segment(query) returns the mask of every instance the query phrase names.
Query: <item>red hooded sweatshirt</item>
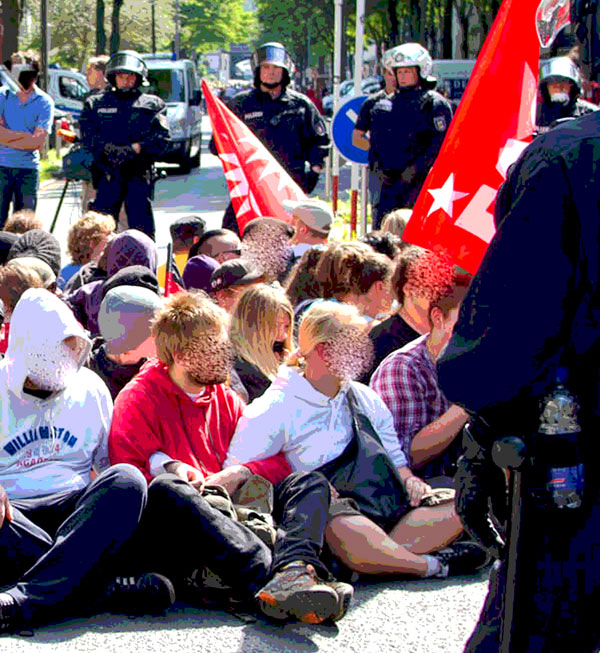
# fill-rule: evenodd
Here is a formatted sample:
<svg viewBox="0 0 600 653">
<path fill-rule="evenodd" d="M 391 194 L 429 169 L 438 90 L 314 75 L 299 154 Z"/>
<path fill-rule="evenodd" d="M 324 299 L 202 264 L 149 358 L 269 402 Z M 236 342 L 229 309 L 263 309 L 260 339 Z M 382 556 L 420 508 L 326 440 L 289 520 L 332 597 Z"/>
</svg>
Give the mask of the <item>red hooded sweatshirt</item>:
<svg viewBox="0 0 600 653">
<path fill-rule="evenodd" d="M 154 359 L 145 364 L 138 375 L 131 380 L 119 394 L 115 402 L 109 441 L 110 464 L 130 463 L 142 471 L 148 481 L 152 480 L 149 461 L 150 456 L 159 451 L 176 460 L 187 463 L 206 474 L 221 472 L 228 448 L 244 406 L 242 399 L 225 384 L 209 385 L 200 397 L 192 399 L 170 379 L 166 365 Z M 282 453 L 264 460 L 245 464 L 252 472 L 276 484 L 292 472 Z"/>
</svg>

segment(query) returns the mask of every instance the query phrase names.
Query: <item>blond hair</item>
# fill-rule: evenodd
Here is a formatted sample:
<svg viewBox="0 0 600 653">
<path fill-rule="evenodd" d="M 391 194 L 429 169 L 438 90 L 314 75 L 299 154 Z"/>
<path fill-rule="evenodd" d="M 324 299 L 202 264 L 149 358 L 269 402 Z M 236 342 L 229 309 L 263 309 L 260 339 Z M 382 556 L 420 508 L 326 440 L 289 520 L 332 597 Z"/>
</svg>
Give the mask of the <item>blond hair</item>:
<svg viewBox="0 0 600 653">
<path fill-rule="evenodd" d="M 218 306 L 202 291 L 196 292 L 181 292 L 167 298 L 161 308 L 156 312 L 152 327 L 152 334 L 154 338 L 158 357 L 164 364 L 173 365 L 175 354 L 185 354 L 194 339 L 198 339 L 208 332 L 216 332 L 221 326 L 228 327 L 228 314 Z"/>
<path fill-rule="evenodd" d="M 332 342 L 349 326 L 366 327 L 366 321 L 361 315 L 356 306 L 352 305 L 329 301 L 314 303 L 304 314 L 299 325 L 298 336 L 298 343 L 301 356 L 306 357 L 318 345 Z"/>
<path fill-rule="evenodd" d="M 89 262 L 94 249 L 103 239 L 109 237 L 116 229 L 116 223 L 112 216 L 93 211 L 89 211 L 69 228 L 67 240 L 67 249 L 74 263 L 83 265 Z"/>
<path fill-rule="evenodd" d="M 36 216 L 34 211 L 30 209 L 23 209 L 12 214 L 5 223 L 3 230 L 12 233 L 21 235 L 31 230 L 37 229 L 44 230 L 44 226 L 42 220 Z"/>
<path fill-rule="evenodd" d="M 12 314 L 17 303 L 24 292 L 30 288 L 43 288 L 44 284 L 40 275 L 34 268 L 18 265 L 19 258 L 12 260 L 13 265 L 0 266 L 0 299 L 3 303 L 8 315 Z"/>
<path fill-rule="evenodd" d="M 404 230 L 412 214 L 412 209 L 406 208 L 400 208 L 402 209 L 397 209 L 390 212 L 384 217 L 380 230 L 383 232 L 388 232 L 402 238 Z"/>
<path fill-rule="evenodd" d="M 294 315 L 291 303 L 283 290 L 264 284 L 258 284 L 245 291 L 238 300 L 233 311 L 229 334 L 237 355 L 257 367 L 267 378 L 274 379 L 281 361 L 273 351 L 273 347 L 276 337 L 278 316 L 283 313 L 290 318 L 290 326 L 284 347 L 289 353 L 292 349 L 292 335 Z"/>
</svg>

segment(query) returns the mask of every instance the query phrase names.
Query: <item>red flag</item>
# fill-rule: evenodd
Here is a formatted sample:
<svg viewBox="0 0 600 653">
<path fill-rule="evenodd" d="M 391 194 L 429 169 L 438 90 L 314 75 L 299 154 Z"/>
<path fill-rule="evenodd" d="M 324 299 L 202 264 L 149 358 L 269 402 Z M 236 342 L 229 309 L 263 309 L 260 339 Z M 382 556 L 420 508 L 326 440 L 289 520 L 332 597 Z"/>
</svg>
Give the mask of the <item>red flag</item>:
<svg viewBox="0 0 600 653">
<path fill-rule="evenodd" d="M 305 199 L 306 195 L 248 127 L 226 107 L 223 102 L 214 96 L 207 83 L 203 79 L 202 88 L 212 126 L 214 139 L 224 170 L 240 233 L 242 233 L 246 224 L 252 219 L 265 216 L 274 217 L 286 222 L 290 222 L 291 216 L 282 208 L 282 202 L 287 199 L 298 200 Z"/>
<path fill-rule="evenodd" d="M 403 236 L 409 242 L 431 249 L 444 249 L 458 265 L 475 274 L 495 231 L 493 212 L 497 191 L 504 180 L 509 165 L 515 161 L 531 140 L 534 131 L 540 44 L 549 45 L 557 33 L 569 20 L 568 0 L 504 0 L 479 56 L 459 107 L 453 119 L 439 154 L 425 182 Z"/>
<path fill-rule="evenodd" d="M 172 249 L 172 245 L 170 242 L 168 245 L 166 267 L 165 272 L 165 276 L 164 297 L 184 291 L 184 284 L 176 264 Z"/>
</svg>

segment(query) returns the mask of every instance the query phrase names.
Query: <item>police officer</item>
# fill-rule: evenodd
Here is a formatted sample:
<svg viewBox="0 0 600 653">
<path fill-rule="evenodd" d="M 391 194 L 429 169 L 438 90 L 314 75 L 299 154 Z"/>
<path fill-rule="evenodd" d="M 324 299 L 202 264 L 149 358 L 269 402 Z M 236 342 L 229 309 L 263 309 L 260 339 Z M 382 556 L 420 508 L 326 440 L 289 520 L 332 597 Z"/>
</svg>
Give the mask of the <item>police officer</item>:
<svg viewBox="0 0 600 653">
<path fill-rule="evenodd" d="M 439 383 L 448 400 L 466 408 L 483 424 L 468 441 L 457 482 L 457 502 L 466 526 L 492 547 L 502 549 L 488 512 L 488 495 L 496 498 L 497 514 L 505 511 L 505 480 L 493 463 L 494 443 L 500 436 L 517 435 L 524 441 L 526 457 L 522 469 L 521 517 L 514 579 L 508 583 L 506 553 L 491 575 L 488 598 L 466 651 L 565 652 L 592 653 L 600 642 L 600 622 L 596 610 L 600 597 L 600 483 L 597 448 L 600 422 L 600 240 L 598 164 L 600 157 L 600 111 L 560 125 L 535 140 L 511 169 L 496 201 L 496 233 L 463 304 L 452 339 L 438 364 Z M 582 505 L 574 510 L 545 507 L 539 502 L 536 476 L 545 471 L 536 452 L 546 455 L 536 434 L 540 418 L 539 398 L 544 396 L 557 365 L 569 368 L 569 386 L 579 398 L 585 484 Z M 512 626 L 508 645 L 504 625 Z M 564 457 L 564 468 L 573 463 Z M 553 454 L 565 454 L 559 448 Z"/>
<path fill-rule="evenodd" d="M 542 101 L 538 103 L 536 121 L 538 133 L 543 133 L 549 130 L 559 120 L 567 118 L 574 118 L 598 110 L 597 106 L 580 98 L 582 90 L 582 79 L 581 74 L 576 64 L 570 57 L 564 56 L 550 59 L 542 64 L 540 71 L 540 81 L 539 85 Z"/>
<path fill-rule="evenodd" d="M 452 117 L 452 108 L 443 96 L 431 89 L 435 84 L 435 79 L 431 77 L 433 59 L 424 47 L 416 43 L 407 43 L 390 50 L 386 66 L 395 71 L 397 90 L 392 98 L 382 96 L 371 106 L 369 116 L 362 113 L 353 133 L 353 145 L 369 151 L 369 162 L 381 185 L 381 191 L 373 218 L 373 225 L 376 230 L 387 213 L 397 208 L 410 207 L 414 205 L 426 176 L 438 153 Z"/>
<path fill-rule="evenodd" d="M 139 229 L 154 239 L 155 229 L 151 203 L 153 185 L 152 170 L 153 163 L 162 155 L 168 145 L 169 133 L 166 118 L 166 105 L 159 97 L 142 92 L 140 86 L 148 85 L 146 64 L 135 51 L 121 51 L 112 56 L 106 68 L 106 74 L 110 87 L 87 98 L 80 119 L 83 145 L 95 155 L 92 171 L 97 194 L 92 206 L 94 210 L 110 214 L 117 220 L 123 201 L 127 212 L 129 227 Z"/>
<path fill-rule="evenodd" d="M 294 68 L 291 58 L 282 44 L 270 41 L 258 47 L 251 57 L 254 70 L 254 88 L 237 94 L 229 101 L 229 108 L 248 125 L 301 188 L 307 193 L 312 192 L 316 186 L 330 146 L 330 141 L 324 121 L 312 101 L 304 95 L 288 88 Z M 238 231 L 235 215 L 230 204 L 223 218 L 223 227 Z M 216 153 L 213 141 L 211 150 Z"/>
</svg>

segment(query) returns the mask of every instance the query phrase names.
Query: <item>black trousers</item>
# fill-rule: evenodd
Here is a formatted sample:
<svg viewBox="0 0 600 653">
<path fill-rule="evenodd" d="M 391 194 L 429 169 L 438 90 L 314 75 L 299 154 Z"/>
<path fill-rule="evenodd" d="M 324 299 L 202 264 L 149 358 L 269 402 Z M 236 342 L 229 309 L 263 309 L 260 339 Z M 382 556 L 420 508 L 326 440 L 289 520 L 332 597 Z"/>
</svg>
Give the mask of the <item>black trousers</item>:
<svg viewBox="0 0 600 653">
<path fill-rule="evenodd" d="M 97 194 L 92 204 L 93 210 L 112 215 L 117 223 L 121 207 L 124 201 L 128 220 L 128 228 L 137 229 L 147 234 L 150 238 L 155 239 L 155 225 L 151 202 L 152 188 L 151 172 L 149 172 L 135 176 L 131 175 L 124 176 L 117 171 L 113 174 L 98 176 L 97 181 Z"/>
<path fill-rule="evenodd" d="M 376 178 L 379 183 L 379 193 L 373 203 L 373 230 L 379 229 L 386 215 L 393 210 L 400 208 L 412 208 L 417 199 L 422 186 L 422 181 L 417 182 L 410 184 L 405 183 L 399 178 L 392 183 L 388 183 L 383 180 L 379 174 L 375 173 Z"/>
<path fill-rule="evenodd" d="M 274 517 L 278 526 L 276 543 L 273 552 L 248 528 L 215 509 L 188 483 L 171 474 L 160 474 L 149 486 L 148 505 L 137 534 L 129 545 L 141 567 L 161 572 L 176 582 L 198 568 L 207 567 L 219 576 L 241 598 L 250 598 L 283 566 L 298 559 L 312 564 L 323 577 L 330 575 L 319 559 L 323 544 L 330 499 L 329 486 L 324 476 L 316 472 L 292 474 L 275 487 Z"/>
<path fill-rule="evenodd" d="M 14 511 L 14 521 L 5 520 L 0 531 L 0 582 L 21 606 L 27 620 L 37 620 L 54 616 L 57 610 L 64 610 L 67 603 L 79 609 L 98 598 L 98 590 L 122 570 L 117 557 L 118 551 L 136 530 L 147 499 L 147 486 L 143 475 L 131 465 L 119 464 L 104 471 L 84 490 L 51 495 L 45 497 L 11 501 Z"/>
</svg>

